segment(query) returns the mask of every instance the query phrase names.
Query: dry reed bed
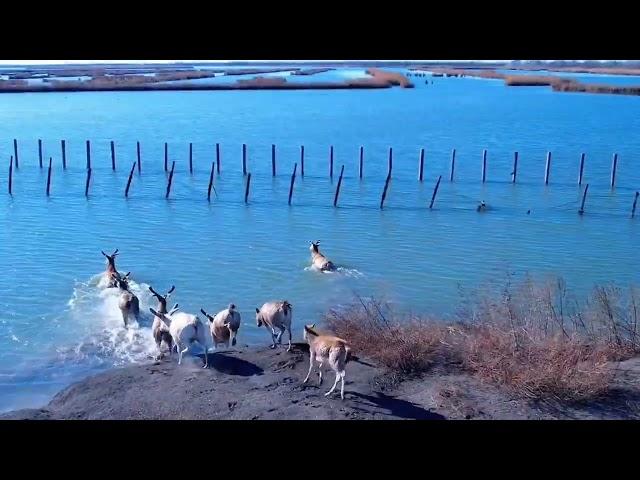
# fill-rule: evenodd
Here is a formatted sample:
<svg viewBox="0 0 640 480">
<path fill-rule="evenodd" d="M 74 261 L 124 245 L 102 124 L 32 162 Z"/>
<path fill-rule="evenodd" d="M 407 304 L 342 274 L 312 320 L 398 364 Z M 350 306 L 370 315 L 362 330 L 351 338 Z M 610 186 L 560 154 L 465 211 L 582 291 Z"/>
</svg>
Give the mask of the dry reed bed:
<svg viewBox="0 0 640 480">
<path fill-rule="evenodd" d="M 516 288 L 507 285 L 501 293 L 477 296 L 462 303 L 454 323 L 450 323 L 417 317 L 396 316 L 389 306 L 373 300 L 359 302 L 345 309 L 331 311 L 325 319 L 329 328 L 351 343 L 356 354 L 375 359 L 399 375 L 426 373 L 435 367 L 464 372 L 508 391 L 518 397 L 539 400 L 551 399 L 568 403 L 587 400 L 608 394 L 612 386 L 613 376 L 612 362 L 626 359 L 640 352 L 637 327 L 639 311 L 637 292 L 631 287 L 627 292 L 613 286 L 597 286 L 585 303 L 580 304 L 569 295 L 562 280 L 537 285 L 528 280 Z"/>
</svg>

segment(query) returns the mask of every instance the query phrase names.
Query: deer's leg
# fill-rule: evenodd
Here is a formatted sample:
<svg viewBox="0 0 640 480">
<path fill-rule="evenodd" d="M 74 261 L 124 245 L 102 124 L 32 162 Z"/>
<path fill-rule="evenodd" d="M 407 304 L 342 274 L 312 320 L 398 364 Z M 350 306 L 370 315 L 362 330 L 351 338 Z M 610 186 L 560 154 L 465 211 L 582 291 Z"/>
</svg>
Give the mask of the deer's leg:
<svg viewBox="0 0 640 480">
<path fill-rule="evenodd" d="M 286 329 L 286 327 L 285 326 L 281 326 L 279 327 L 280 331 L 277 338 L 278 344 L 281 344 L 282 342 L 282 337 Z"/>
<path fill-rule="evenodd" d="M 291 326 L 290 325 L 287 327 L 288 331 L 289 341 L 288 345 L 287 352 L 291 350 L 292 334 L 291 330 Z"/>
<path fill-rule="evenodd" d="M 336 372 L 336 376 L 335 381 L 331 389 L 326 393 L 325 392 L 325 396 L 329 396 L 335 389 L 337 385 L 337 384 L 341 377 L 340 373 Z"/>
<path fill-rule="evenodd" d="M 341 399 L 344 400 L 344 391 L 345 377 L 345 373 L 347 373 L 343 370 L 344 371 L 340 372 L 341 378 L 341 389 L 340 396 L 341 394 Z"/>
<path fill-rule="evenodd" d="M 319 376 L 318 385 L 321 385 L 323 380 L 322 377 L 322 372 L 323 362 L 321 361 L 320 360 L 318 366 L 318 370 Z"/>
<path fill-rule="evenodd" d="M 303 384 L 307 383 L 310 375 L 312 371 L 315 358 L 315 356 L 311 351 L 310 353 L 310 360 L 309 369 L 306 378 L 304 379 Z"/>
<path fill-rule="evenodd" d="M 271 328 L 272 344 L 271 348 L 274 349 L 277 347 L 276 342 L 276 336 L 275 329 L 273 328 Z"/>
</svg>

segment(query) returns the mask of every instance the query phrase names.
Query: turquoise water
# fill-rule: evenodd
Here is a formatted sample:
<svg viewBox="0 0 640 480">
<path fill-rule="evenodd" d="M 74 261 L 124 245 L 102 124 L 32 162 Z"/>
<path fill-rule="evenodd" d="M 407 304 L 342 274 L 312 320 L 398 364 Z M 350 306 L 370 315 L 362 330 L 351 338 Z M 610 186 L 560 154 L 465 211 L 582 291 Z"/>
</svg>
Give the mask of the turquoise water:
<svg viewBox="0 0 640 480">
<path fill-rule="evenodd" d="M 503 281 L 507 272 L 539 276 L 562 274 L 577 294 L 587 293 L 595 282 L 612 280 L 624 284 L 638 281 L 640 218 L 629 219 L 634 192 L 640 188 L 639 152 L 640 97 L 555 93 L 547 88 L 506 88 L 499 82 L 462 78 L 437 78 L 427 86 L 417 77 L 415 89 L 320 91 L 233 91 L 3 94 L 0 116 L 0 159 L 0 254 L 0 410 L 42 404 L 67 383 L 112 366 L 147 360 L 154 351 L 148 315 L 136 327 L 124 331 L 113 292 L 98 292 L 94 277 L 105 268 L 100 250 L 120 249 L 118 269 L 131 273 L 145 313 L 153 302 L 145 292 L 147 284 L 163 291 L 176 284 L 173 298 L 186 312 L 217 311 L 234 301 L 242 314 L 241 343 L 266 344 L 270 335 L 255 326 L 254 308 L 271 299 L 286 298 L 294 305 L 294 337 L 301 339 L 300 325 L 317 321 L 328 307 L 350 301 L 354 293 L 383 297 L 405 311 L 452 313 L 460 286 L 471 288 L 490 280 Z M 321 274 L 309 269 L 308 240 L 320 239 L 323 251 L 342 269 L 338 274 Z M 305 145 L 305 177 L 296 179 L 292 207 L 287 205 L 290 175 L 301 145 Z M 214 178 L 217 194 L 208 204 L 206 194 L 216 141 L 221 144 L 222 172 Z M 586 152 L 584 183 L 590 184 L 585 216 L 577 215 L 582 190 L 576 185 L 580 153 Z M 166 140 L 176 168 L 170 200 L 164 199 L 167 176 L 163 169 L 163 144 Z M 37 139 L 42 138 L 45 158 L 53 157 L 51 197 L 45 195 L 46 169 L 38 169 Z M 133 177 L 129 200 L 123 194 L 138 139 L 142 146 L 142 173 Z M 7 194 L 8 159 L 13 153 L 12 138 L 19 140 L 20 168 L 14 172 L 13 197 Z M 248 167 L 252 175 L 249 206 L 244 204 L 241 144 L 248 144 Z M 384 210 L 379 210 L 389 147 L 393 147 L 393 175 Z M 86 139 L 91 139 L 93 175 L 89 199 L 84 199 Z M 332 205 L 340 165 L 346 165 L 338 209 Z M 609 188 L 612 153 L 619 153 L 616 188 Z M 416 180 L 420 147 L 426 149 L 424 183 Z M 426 209 L 438 175 L 444 175 L 433 211 Z M 550 185 L 543 185 L 546 151 L 552 151 Z M 364 180 L 357 179 L 359 145 L 365 148 Z M 513 151 L 519 151 L 517 184 L 510 183 Z M 118 170 L 111 172 L 109 140 L 115 140 Z M 277 144 L 277 177 L 271 178 L 271 143 Z M 334 179 L 328 179 L 329 145 L 335 145 Z M 488 149 L 487 183 L 481 184 L 481 155 Z M 66 138 L 68 170 L 61 169 L 60 141 Z M 449 182 L 451 149 L 456 148 L 455 182 Z M 188 172 L 188 142 L 193 142 L 194 174 Z M 480 215 L 474 208 L 481 199 L 493 208 Z"/>
</svg>

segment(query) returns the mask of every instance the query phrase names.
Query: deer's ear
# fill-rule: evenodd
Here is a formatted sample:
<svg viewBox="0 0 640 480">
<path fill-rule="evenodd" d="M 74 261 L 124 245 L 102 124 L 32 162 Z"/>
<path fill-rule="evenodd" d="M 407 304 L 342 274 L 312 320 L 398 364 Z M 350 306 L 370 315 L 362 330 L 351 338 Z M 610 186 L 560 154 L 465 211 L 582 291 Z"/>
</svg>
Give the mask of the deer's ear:
<svg viewBox="0 0 640 480">
<path fill-rule="evenodd" d="M 255 309 L 257 314 L 261 313 L 259 312 L 261 311 L 257 308 Z"/>
</svg>

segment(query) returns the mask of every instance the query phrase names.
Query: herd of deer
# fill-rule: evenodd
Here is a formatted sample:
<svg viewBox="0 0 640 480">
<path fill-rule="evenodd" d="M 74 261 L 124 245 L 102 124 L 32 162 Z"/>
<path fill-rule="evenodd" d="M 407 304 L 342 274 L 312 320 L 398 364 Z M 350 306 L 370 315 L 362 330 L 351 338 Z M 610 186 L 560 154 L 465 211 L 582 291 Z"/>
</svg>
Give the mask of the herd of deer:
<svg viewBox="0 0 640 480">
<path fill-rule="evenodd" d="M 205 351 L 203 368 L 208 368 L 209 338 L 215 349 L 220 345 L 235 346 L 237 334 L 241 323 L 241 317 L 234 303 L 212 316 L 203 309 L 199 310 L 208 320 L 208 326 L 196 315 L 180 312 L 177 302 L 169 311 L 167 307 L 167 300 L 176 288 L 172 286 L 163 296 L 149 285 L 149 290 L 158 302 L 157 309 L 149 308 L 154 317 L 152 328 L 152 334 L 158 350 L 158 358 L 163 357 L 162 344 L 166 346 L 170 356 L 175 348 L 178 354 L 178 364 L 181 364 L 183 355 L 187 352 L 193 343 L 198 343 Z M 309 344 L 310 356 L 309 370 L 303 383 L 307 383 L 313 370 L 314 364 L 318 363 L 319 383 L 322 384 L 322 367 L 325 361 L 336 374 L 334 385 L 324 396 L 328 396 L 335 391 L 338 381 L 341 381 L 341 398 L 344 399 L 345 366 L 350 349 L 346 340 L 331 335 L 319 333 L 314 324 L 304 326 L 303 338 Z M 107 260 L 107 267 L 99 282 L 99 288 L 119 288 L 119 306 L 126 329 L 131 315 L 138 321 L 140 314 L 139 298 L 130 290 L 129 279 L 131 271 L 122 276 L 116 268 L 115 261 L 119 251 L 117 248 L 111 255 L 101 252 Z M 266 302 L 261 308 L 256 308 L 256 320 L 258 328 L 264 325 L 270 332 L 273 350 L 281 343 L 284 332 L 288 331 L 288 345 L 287 352 L 291 350 L 292 331 L 291 333 L 292 306 L 287 300 Z M 336 266 L 319 251 L 319 241 L 310 242 L 311 259 L 313 267 L 324 272 L 336 270 Z"/>
</svg>

